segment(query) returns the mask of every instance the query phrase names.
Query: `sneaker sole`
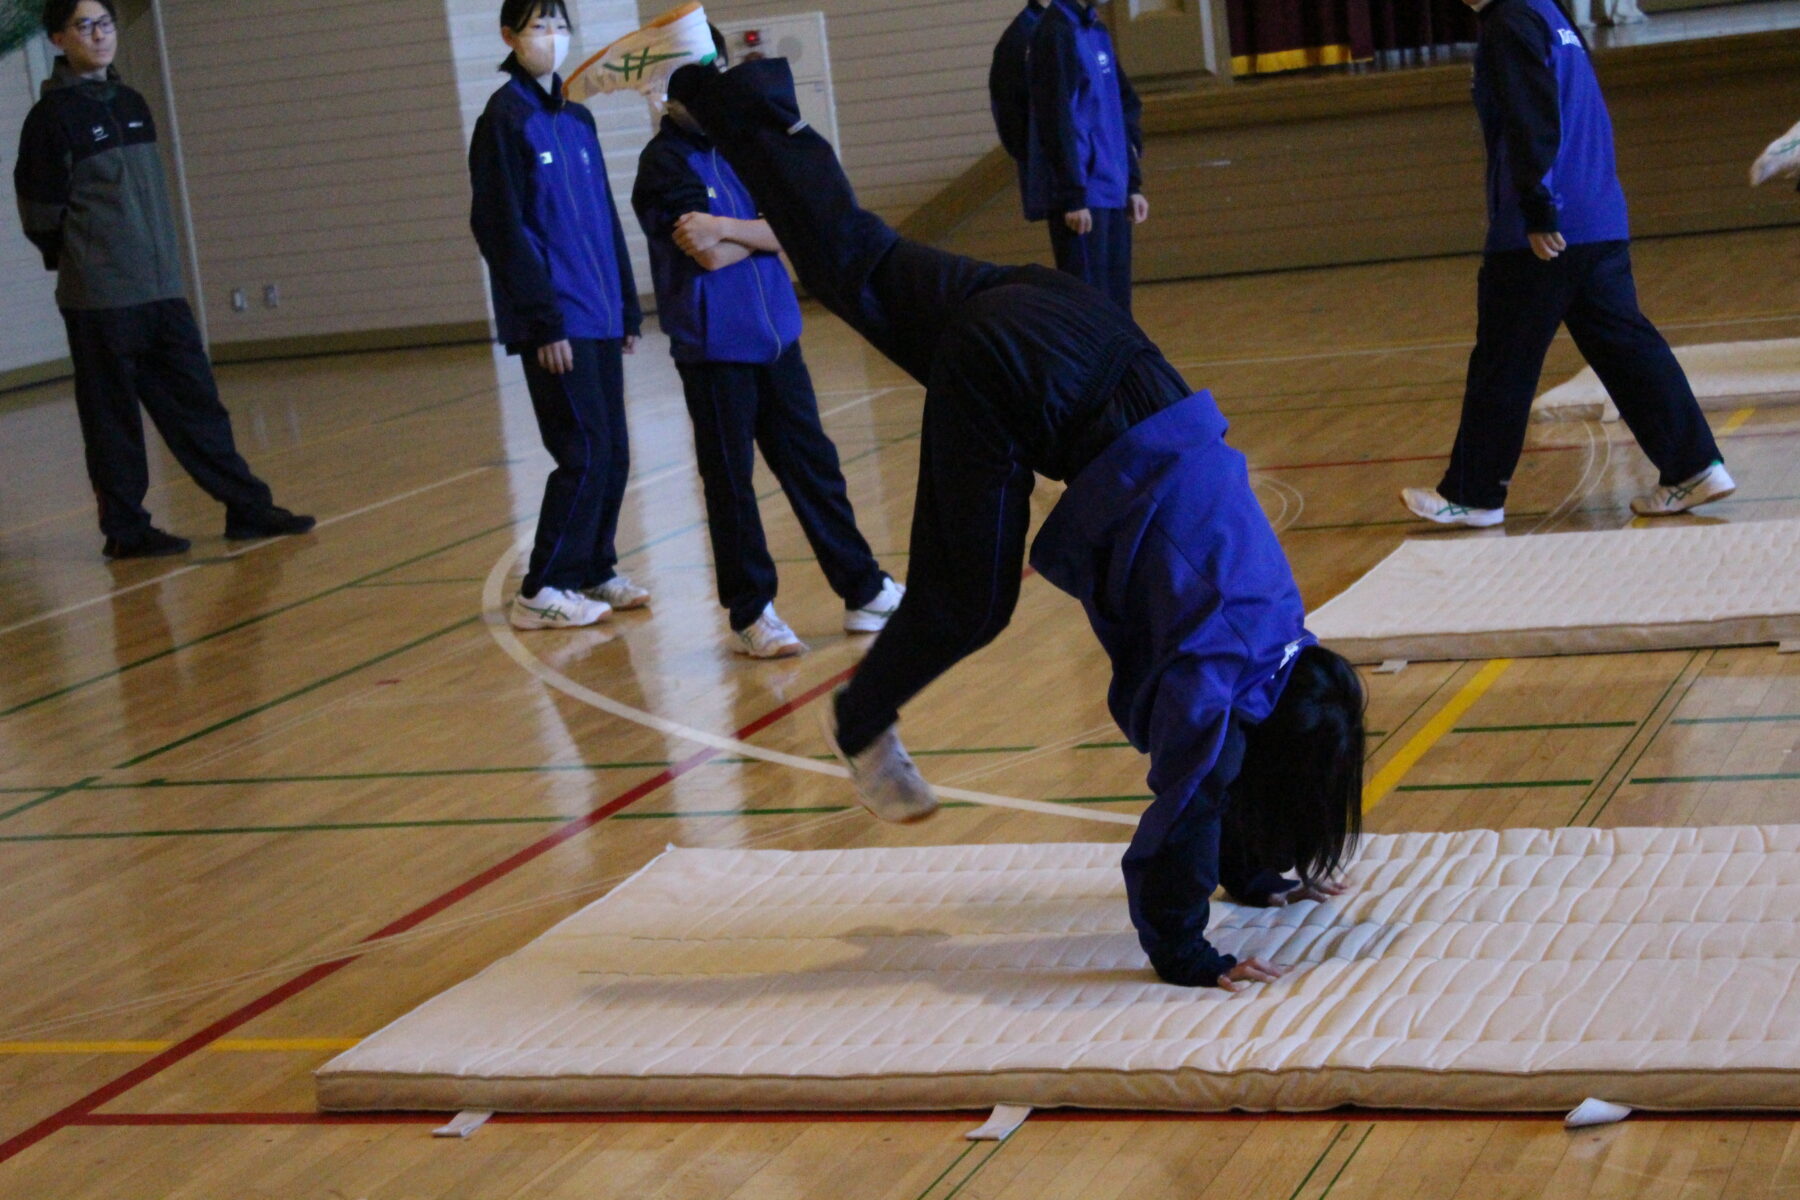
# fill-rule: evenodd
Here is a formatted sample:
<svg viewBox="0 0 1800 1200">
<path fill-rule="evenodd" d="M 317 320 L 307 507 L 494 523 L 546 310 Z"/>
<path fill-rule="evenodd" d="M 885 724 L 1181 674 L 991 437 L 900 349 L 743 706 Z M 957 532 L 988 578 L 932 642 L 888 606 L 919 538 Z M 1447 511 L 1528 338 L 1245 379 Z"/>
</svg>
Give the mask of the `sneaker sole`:
<svg viewBox="0 0 1800 1200">
<path fill-rule="evenodd" d="M 1656 517 L 1680 515 L 1702 505 L 1726 498 L 1734 494 L 1737 489 L 1735 485 L 1709 494 L 1703 498 L 1685 503 L 1682 508 L 1668 509 L 1651 508 L 1647 509 L 1640 509 L 1636 501 L 1632 502 L 1632 510 L 1635 515 L 1647 517 Z"/>
<path fill-rule="evenodd" d="M 1448 527 L 1459 526 L 1473 528 L 1486 528 L 1504 524 L 1504 511 L 1493 517 L 1474 518 L 1470 517 L 1461 517 L 1445 518 L 1420 511 L 1411 504 L 1404 490 L 1398 494 L 1403 507 L 1416 518 L 1435 524 Z"/>
<path fill-rule="evenodd" d="M 733 647 L 734 652 L 741 656 L 757 661 L 769 661 L 800 656 L 807 652 L 808 647 L 801 642 L 783 644 L 770 652 L 758 653 L 740 643 Z"/>
<path fill-rule="evenodd" d="M 530 631 L 552 629 L 571 629 L 586 628 L 602 623 L 612 615 L 611 609 L 588 622 L 579 622 L 516 616 L 509 611 L 508 616 L 508 625 L 515 630 Z"/>
<path fill-rule="evenodd" d="M 854 634 L 865 634 L 882 632 L 892 615 L 868 616 L 853 614 L 846 616 L 843 626 L 844 632 Z"/>
</svg>

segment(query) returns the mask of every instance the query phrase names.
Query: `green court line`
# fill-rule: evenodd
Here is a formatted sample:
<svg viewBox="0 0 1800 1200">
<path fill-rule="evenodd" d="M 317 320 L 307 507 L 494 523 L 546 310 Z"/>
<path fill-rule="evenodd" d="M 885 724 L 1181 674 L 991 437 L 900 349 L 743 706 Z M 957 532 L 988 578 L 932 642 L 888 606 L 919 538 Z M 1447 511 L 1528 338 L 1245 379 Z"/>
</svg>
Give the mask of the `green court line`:
<svg viewBox="0 0 1800 1200">
<path fill-rule="evenodd" d="M 1669 722 L 1674 725 L 1696 725 L 1781 722 L 1800 721 L 1800 714 L 1776 714 L 1764 715 L 1679 718 Z"/>
<path fill-rule="evenodd" d="M 387 588 L 444 585 L 456 585 L 477 584 L 485 582 L 484 577 L 457 577 L 452 578 L 382 581 L 371 581 L 353 585 L 360 588 Z"/>
<path fill-rule="evenodd" d="M 484 616 L 476 613 L 383 653 L 321 678 L 276 698 L 262 703 L 120 763 L 114 769 L 122 770 L 136 766 L 324 687 L 370 667 L 398 656 L 445 636 L 481 622 Z"/>
<path fill-rule="evenodd" d="M 193 779 L 159 777 L 150 779 L 96 784 L 85 790 L 99 791 L 226 786 L 254 786 L 267 784 L 368 781 L 392 779 L 417 779 L 576 772 L 660 768 L 670 765 L 667 760 L 620 761 L 619 762 L 473 768 L 453 768 L 298 775 L 279 775 Z"/>
<path fill-rule="evenodd" d="M 829 814 L 849 811 L 855 806 L 845 805 L 831 806 L 802 806 L 774 808 L 666 811 L 622 811 L 613 815 L 609 820 L 643 820 L 736 817 L 771 815 Z"/>
<path fill-rule="evenodd" d="M 1800 779 L 1800 772 L 1758 773 L 1631 777 L 1631 784 L 1666 784 L 1732 782 L 1758 782 L 1791 780 Z"/>
<path fill-rule="evenodd" d="M 1670 709 L 1661 726 L 1651 733 L 1631 765 L 1623 772 L 1617 784 L 1588 820 L 1590 828 L 1628 780 L 1631 771 L 1647 752 L 1680 705 L 1681 700 L 1705 671 L 1703 667 L 1689 683 L 1682 696 Z M 1625 743 L 1612 761 L 1597 778 L 1597 782 L 1569 819 L 1568 824 L 1573 825 L 1596 795 L 1607 777 L 1623 760 L 1636 738 L 1635 732 Z M 1695 650 L 1675 674 L 1639 725 L 1639 732 L 1669 697 L 1683 676 L 1695 663 L 1703 652 Z M 1712 652 L 1706 651 L 1710 658 Z"/>
<path fill-rule="evenodd" d="M 1457 675 L 1457 670 L 1452 669 L 1441 681 L 1402 721 L 1396 724 L 1393 731 L 1379 735 L 1380 738 L 1372 748 L 1366 748 L 1365 764 L 1372 761 L 1385 745 L 1388 740 L 1408 725 Z M 1372 733 L 1365 736 L 1377 736 Z"/>
<path fill-rule="evenodd" d="M 1325 1200 L 1331 1193 L 1343 1173 L 1361 1150 L 1373 1131 L 1374 1124 L 1370 1123 L 1364 1134 L 1338 1169 L 1320 1196 L 1319 1200 Z"/>
<path fill-rule="evenodd" d="M 26 786 L 24 787 L 0 787 L 0 795 L 10 795 L 14 794 L 25 795 L 34 795 L 55 789 L 39 786 Z"/>
<path fill-rule="evenodd" d="M 71 792 L 84 789 L 100 776 L 89 776 L 72 784 L 50 790 L 32 800 L 0 813 L 0 821 L 6 820 L 54 800 Z"/>
<path fill-rule="evenodd" d="M 1397 792 L 1421 792 L 1553 788 L 1566 787 L 1584 787 L 1594 784 L 1593 779 L 1568 779 L 1562 780 L 1475 782 L 1400 785 L 1393 788 Z"/>
<path fill-rule="evenodd" d="M 521 518 L 507 521 L 420 554 L 226 626 L 183 643 L 176 644 L 142 658 L 65 686 L 0 711 L 0 720 L 84 688 L 217 639 L 327 597 L 357 586 L 383 575 L 457 548 L 521 523 Z"/>
<path fill-rule="evenodd" d="M 1458 726 L 1452 731 L 1461 734 L 1475 734 L 1622 728 L 1637 728 L 1639 721 L 1621 721 L 1567 722 L 1554 722 L 1527 724 Z"/>
<path fill-rule="evenodd" d="M 914 1200 L 924 1200 L 976 1147 L 976 1143 L 970 1142 L 956 1157 Z"/>
<path fill-rule="evenodd" d="M 122 831 L 103 831 L 80 833 L 54 833 L 0 836 L 0 843 L 22 843 L 244 835 L 387 830 L 425 828 L 466 827 L 564 823 L 571 819 L 565 815 L 547 816 L 416 820 L 412 821 L 316 823 L 258 826 L 232 826 Z"/>
<path fill-rule="evenodd" d="M 1288 1200 L 1296 1200 L 1322 1164 L 1339 1142 L 1348 1127 L 1346 1123 L 1338 1126 L 1328 1144 L 1320 1153 L 1306 1174 L 1296 1186 Z"/>
<path fill-rule="evenodd" d="M 1080 743 L 1072 747 L 1076 750 L 1127 749 L 1132 748 L 1130 743 L 1126 741 L 1107 741 L 1103 742 Z"/>
<path fill-rule="evenodd" d="M 954 1200 L 962 1191 L 985 1167 L 1000 1151 L 1009 1139 L 996 1140 L 992 1148 L 946 1196 L 944 1200 Z"/>
</svg>

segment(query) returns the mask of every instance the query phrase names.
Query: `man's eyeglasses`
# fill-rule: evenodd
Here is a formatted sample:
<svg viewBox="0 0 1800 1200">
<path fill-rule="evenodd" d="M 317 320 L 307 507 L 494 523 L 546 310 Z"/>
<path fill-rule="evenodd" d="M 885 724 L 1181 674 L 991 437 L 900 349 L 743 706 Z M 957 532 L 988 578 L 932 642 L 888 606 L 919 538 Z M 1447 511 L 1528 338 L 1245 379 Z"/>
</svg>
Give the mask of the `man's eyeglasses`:
<svg viewBox="0 0 1800 1200">
<path fill-rule="evenodd" d="M 116 28 L 115 20 L 108 15 L 99 18 L 76 20 L 67 27 L 82 39 L 90 39 L 96 36 L 104 36 L 112 34 Z"/>
</svg>

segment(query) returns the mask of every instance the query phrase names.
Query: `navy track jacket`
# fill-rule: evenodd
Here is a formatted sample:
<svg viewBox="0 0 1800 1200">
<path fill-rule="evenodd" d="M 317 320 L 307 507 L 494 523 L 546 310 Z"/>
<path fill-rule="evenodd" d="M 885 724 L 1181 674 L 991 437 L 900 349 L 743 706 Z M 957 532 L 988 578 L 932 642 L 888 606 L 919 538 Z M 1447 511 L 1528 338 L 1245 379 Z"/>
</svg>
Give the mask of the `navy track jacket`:
<svg viewBox="0 0 1800 1200">
<path fill-rule="evenodd" d="M 1038 0 L 1027 0 L 1025 7 L 1010 22 L 994 48 L 988 79 L 990 109 L 1001 144 L 1016 165 L 1022 200 L 1027 196 L 1025 166 L 1029 153 L 1030 123 L 1030 102 L 1028 60 L 1031 41 L 1045 8 Z"/>
<path fill-rule="evenodd" d="M 1488 253 L 1527 248 L 1529 233 L 1560 232 L 1570 245 L 1628 239 L 1627 204 L 1617 177 L 1612 126 L 1584 40 L 1555 0 L 1494 0 L 1480 12 L 1480 35 L 1474 74 L 1474 96 L 1487 145 Z"/>
<path fill-rule="evenodd" d="M 582 105 L 563 100 L 560 77 L 548 93 L 510 55 L 503 66 L 511 78 L 490 100 L 475 129 L 469 157 L 473 196 L 471 227 L 489 269 L 499 338 L 513 354 L 568 338 L 607 340 L 638 335 L 642 318 L 629 257 L 607 177 L 593 117 Z"/>
<path fill-rule="evenodd" d="M 690 132 L 665 115 L 659 130 L 642 152 L 632 196 L 633 207 L 647 238 L 660 325 L 670 338 L 672 357 L 679 362 L 774 363 L 799 336 L 803 322 L 794 290 L 778 254 L 758 251 L 738 262 L 710 272 L 677 247 L 672 236 L 677 220 L 690 211 L 754 221 L 758 209 L 734 171 L 703 134 Z"/>
<path fill-rule="evenodd" d="M 1125 208 L 1130 195 L 1141 190 L 1141 103 L 1119 63 L 1108 31 L 1092 7 L 1067 0 L 1050 0 L 1032 37 L 1028 65 L 1031 126 L 1025 172 L 1026 218 L 1034 220 L 1086 208 Z"/>
</svg>

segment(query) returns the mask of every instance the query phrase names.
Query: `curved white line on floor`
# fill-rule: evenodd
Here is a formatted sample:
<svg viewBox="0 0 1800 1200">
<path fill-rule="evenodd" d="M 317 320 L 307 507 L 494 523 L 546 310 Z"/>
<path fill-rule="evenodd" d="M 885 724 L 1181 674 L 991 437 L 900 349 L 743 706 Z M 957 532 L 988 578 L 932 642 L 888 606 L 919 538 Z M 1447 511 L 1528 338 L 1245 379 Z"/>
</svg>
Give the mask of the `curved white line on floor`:
<svg viewBox="0 0 1800 1200">
<path fill-rule="evenodd" d="M 726 753 L 822 775 L 848 779 L 848 771 L 839 764 L 801 757 L 688 726 L 623 703 L 576 682 L 534 656 L 506 621 L 502 596 L 504 582 L 530 543 L 524 540 L 508 549 L 495 563 L 484 584 L 482 604 L 487 630 L 501 649 L 521 667 L 553 689 L 588 706 L 661 733 Z M 940 798 L 1079 820 L 1136 827 L 1137 819 L 1134 815 L 1083 809 L 1071 805 L 1002 796 L 953 787 L 933 785 Z"/>
</svg>

